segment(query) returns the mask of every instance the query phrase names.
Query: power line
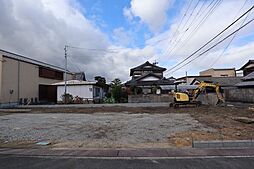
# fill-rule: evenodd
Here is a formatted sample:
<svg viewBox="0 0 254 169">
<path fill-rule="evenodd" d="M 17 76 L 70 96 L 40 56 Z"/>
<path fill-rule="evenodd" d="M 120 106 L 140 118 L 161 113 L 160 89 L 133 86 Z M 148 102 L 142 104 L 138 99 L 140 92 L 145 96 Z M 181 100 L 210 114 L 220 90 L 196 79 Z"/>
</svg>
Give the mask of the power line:
<svg viewBox="0 0 254 169">
<path fill-rule="evenodd" d="M 107 49 L 93 48 L 87 48 L 79 47 L 71 46 L 67 45 L 68 48 L 76 49 L 81 50 L 93 51 L 107 53 L 118 53 L 115 51 L 113 51 L 117 49 Z"/>
<path fill-rule="evenodd" d="M 223 55 L 231 44 L 233 40 L 234 40 L 237 35 L 238 32 L 235 34 L 234 35 L 224 49 L 221 54 L 219 54 L 217 58 L 215 60 L 209 67 L 213 67 L 221 57 L 222 55 L 223 57 Z M 242 6 L 237 13 L 235 17 L 236 19 L 237 16 L 244 7 L 248 0 L 245 0 L 244 4 Z M 243 24 L 247 19 L 250 13 L 248 13 L 246 17 L 241 24 L 242 27 Z"/>
<path fill-rule="evenodd" d="M 184 29 L 187 24 L 189 21 L 195 10 L 200 2 L 200 0 L 198 0 L 198 1 L 192 10 L 192 11 L 186 21 L 182 28 Z M 187 31 L 187 30 L 186 29 L 186 31 Z"/>
<path fill-rule="evenodd" d="M 252 19 L 242 26 L 240 27 L 236 30 L 224 38 L 214 45 L 203 52 L 201 53 L 197 56 L 191 60 L 175 70 L 170 72 L 171 73 L 173 73 L 177 71 L 183 67 L 190 63 L 201 56 L 206 53 L 210 50 L 212 49 L 227 39 L 233 35 L 246 26 L 251 23 L 254 19 L 254 18 Z"/>
<path fill-rule="evenodd" d="M 172 68 L 168 70 L 166 71 L 170 71 L 172 70 L 184 62 L 190 58 L 205 47 L 215 39 L 222 34 L 233 25 L 237 22 L 244 16 L 252 10 L 253 10 L 254 6 L 254 5 L 243 14 L 239 17 L 233 22 L 224 29 L 219 33 L 211 39 L 197 50 L 183 60 L 179 63 L 172 67 Z"/>
<path fill-rule="evenodd" d="M 213 14 L 216 8 L 221 4 L 222 0 L 217 0 L 209 10 L 204 16 L 194 29 L 189 35 L 186 39 L 184 43 L 182 43 L 182 45 L 176 49 L 176 50 L 180 48 L 184 47 L 191 38 L 192 36 L 193 38 L 194 34 L 196 34 L 198 30 L 202 25 L 204 22 L 205 24 L 206 19 Z M 181 40 L 180 38 L 177 43 L 168 54 L 168 55 L 173 54 L 170 52 L 174 52 L 173 51 L 179 44 L 178 42 L 182 41 Z M 189 30 L 190 26 L 189 28 L 186 30 Z M 212 3 L 208 4 L 211 5 L 211 4 Z"/>
<path fill-rule="evenodd" d="M 177 27 L 172 35 L 171 39 L 169 43 L 171 43 L 173 38 L 175 37 L 177 32 L 182 24 L 183 21 L 186 16 L 193 1 L 194 0 L 191 0 L 188 6 L 187 7 L 187 8 L 179 23 L 177 26 Z M 166 50 L 167 52 L 170 48 L 170 45 Z"/>
</svg>

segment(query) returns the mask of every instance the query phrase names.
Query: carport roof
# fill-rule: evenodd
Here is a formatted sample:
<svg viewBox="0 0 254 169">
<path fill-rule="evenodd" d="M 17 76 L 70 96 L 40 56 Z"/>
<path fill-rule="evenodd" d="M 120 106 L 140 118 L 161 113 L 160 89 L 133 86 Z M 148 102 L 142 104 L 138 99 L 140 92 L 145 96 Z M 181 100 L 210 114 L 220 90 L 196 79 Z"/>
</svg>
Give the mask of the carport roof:
<svg viewBox="0 0 254 169">
<path fill-rule="evenodd" d="M 66 84 L 69 85 L 94 85 L 97 83 L 95 82 L 87 81 L 73 80 L 68 80 L 67 82 L 66 80 Z M 51 85 L 60 86 L 64 86 L 65 84 L 65 81 L 61 81 L 63 82 L 54 83 Z"/>
</svg>

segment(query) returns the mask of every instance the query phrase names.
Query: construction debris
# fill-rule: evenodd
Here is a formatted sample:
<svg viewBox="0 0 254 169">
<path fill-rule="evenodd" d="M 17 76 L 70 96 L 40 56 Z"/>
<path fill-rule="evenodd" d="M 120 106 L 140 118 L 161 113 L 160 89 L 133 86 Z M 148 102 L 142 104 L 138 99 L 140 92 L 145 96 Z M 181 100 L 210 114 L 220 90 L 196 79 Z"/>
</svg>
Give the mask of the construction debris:
<svg viewBox="0 0 254 169">
<path fill-rule="evenodd" d="M 254 107 L 249 107 L 248 109 L 252 111 L 253 113 L 254 111 Z"/>
<path fill-rule="evenodd" d="M 37 142 L 36 145 L 39 145 L 44 146 L 52 144 L 51 143 L 47 141 L 40 141 L 42 142 Z"/>
<path fill-rule="evenodd" d="M 242 117 L 235 117 L 234 120 L 244 123 L 249 124 L 254 123 L 254 118 Z"/>
</svg>

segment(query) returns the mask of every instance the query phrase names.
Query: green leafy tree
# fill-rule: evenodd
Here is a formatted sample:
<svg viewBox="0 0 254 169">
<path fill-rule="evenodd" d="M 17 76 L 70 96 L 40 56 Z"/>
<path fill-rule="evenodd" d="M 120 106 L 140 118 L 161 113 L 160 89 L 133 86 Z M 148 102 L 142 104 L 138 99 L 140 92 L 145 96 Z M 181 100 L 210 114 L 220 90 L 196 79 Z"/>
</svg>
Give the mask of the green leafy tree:
<svg viewBox="0 0 254 169">
<path fill-rule="evenodd" d="M 111 82 L 112 86 L 121 86 L 121 80 L 118 78 L 116 78 Z"/>
<path fill-rule="evenodd" d="M 110 93 L 108 93 L 109 87 L 106 83 L 106 81 L 105 77 L 100 76 L 96 76 L 93 78 L 97 81 L 97 85 L 102 88 L 104 92 L 106 97 L 108 97 L 106 96 Z"/>
<path fill-rule="evenodd" d="M 120 103 L 121 101 L 122 92 L 121 81 L 119 78 L 114 79 L 111 83 L 112 91 L 112 96 L 117 103 Z"/>
<path fill-rule="evenodd" d="M 105 77 L 100 76 L 96 76 L 93 78 L 97 81 L 97 85 L 103 88 L 107 87 L 106 86 L 106 81 Z"/>
</svg>

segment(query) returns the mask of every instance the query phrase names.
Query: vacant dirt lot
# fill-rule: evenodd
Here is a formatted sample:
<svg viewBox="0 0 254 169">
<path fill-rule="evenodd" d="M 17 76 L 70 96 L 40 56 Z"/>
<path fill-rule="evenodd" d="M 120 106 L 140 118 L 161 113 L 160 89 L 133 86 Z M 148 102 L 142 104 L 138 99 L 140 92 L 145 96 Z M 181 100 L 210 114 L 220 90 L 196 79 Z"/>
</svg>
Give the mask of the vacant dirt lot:
<svg viewBox="0 0 254 169">
<path fill-rule="evenodd" d="M 203 106 L 198 108 L 188 108 L 170 109 L 167 107 L 144 107 L 140 108 L 124 107 L 110 107 L 80 108 L 34 109 L 29 113 L 16 113 L 14 114 L 2 113 L 0 117 L 0 138 L 1 146 L 32 146 L 36 142 L 42 140 L 50 140 L 53 148 L 112 148 L 163 147 L 170 147 L 174 146 L 179 147 L 191 146 L 191 140 L 209 140 L 222 139 L 226 140 L 237 139 L 251 139 L 254 135 L 254 124 L 247 124 L 236 121 L 233 118 L 241 116 L 254 118 L 254 112 L 246 107 L 207 107 Z"/>
</svg>

